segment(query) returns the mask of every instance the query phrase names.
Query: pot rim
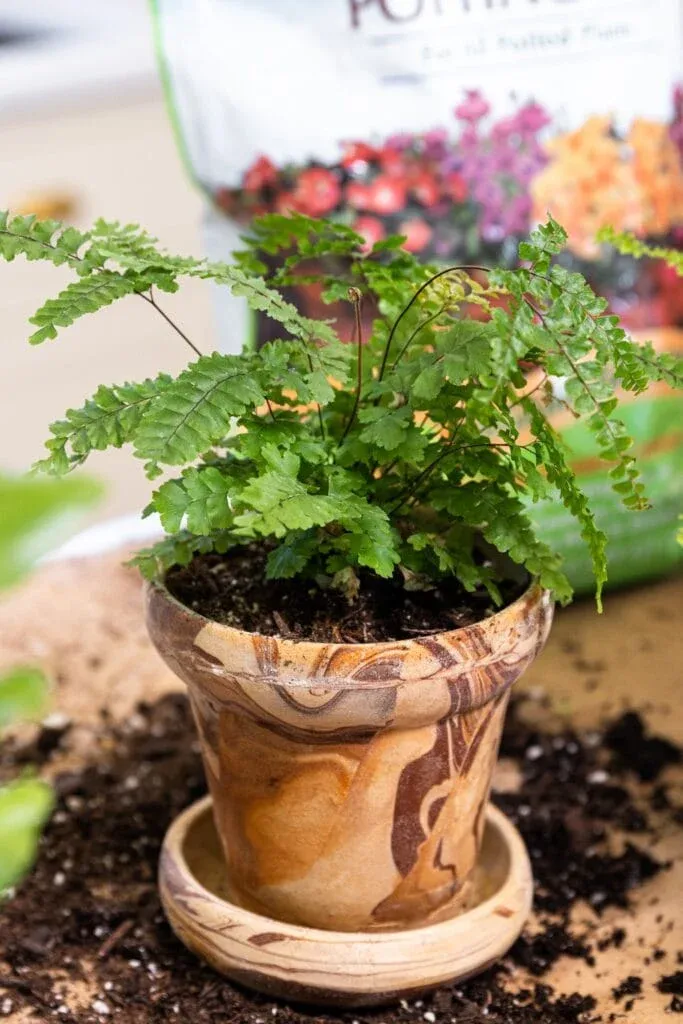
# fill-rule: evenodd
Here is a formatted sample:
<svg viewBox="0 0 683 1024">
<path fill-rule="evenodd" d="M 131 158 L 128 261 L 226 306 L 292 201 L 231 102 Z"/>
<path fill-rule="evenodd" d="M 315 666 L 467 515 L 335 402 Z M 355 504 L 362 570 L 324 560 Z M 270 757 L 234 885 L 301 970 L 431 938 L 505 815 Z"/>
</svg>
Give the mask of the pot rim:
<svg viewBox="0 0 683 1024">
<path fill-rule="evenodd" d="M 527 587 L 516 600 L 500 608 L 497 612 L 474 623 L 449 630 L 438 630 L 413 638 L 398 640 L 374 641 L 355 643 L 288 638 L 277 635 L 247 631 L 214 620 L 184 604 L 169 591 L 163 579 L 147 581 L 145 585 L 146 599 L 148 606 L 154 592 L 185 618 L 197 622 L 197 633 L 206 627 L 238 642 L 250 641 L 255 637 L 277 645 L 282 653 L 290 651 L 299 655 L 305 651 L 312 653 L 332 649 L 343 654 L 361 650 L 378 656 L 385 652 L 400 650 L 408 651 L 424 648 L 425 642 L 436 638 L 453 637 L 464 638 L 468 633 L 479 634 L 482 629 L 495 629 L 495 623 L 509 617 L 512 621 L 519 616 L 524 617 L 528 609 L 553 601 L 551 592 L 541 586 L 537 578 L 532 576 Z"/>
</svg>

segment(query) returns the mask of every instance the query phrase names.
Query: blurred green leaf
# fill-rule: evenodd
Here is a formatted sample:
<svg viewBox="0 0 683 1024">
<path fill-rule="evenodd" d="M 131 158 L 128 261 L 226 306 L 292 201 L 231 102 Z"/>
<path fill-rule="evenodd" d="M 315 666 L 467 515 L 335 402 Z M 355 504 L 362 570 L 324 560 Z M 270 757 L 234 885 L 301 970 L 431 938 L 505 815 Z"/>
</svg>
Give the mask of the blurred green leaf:
<svg viewBox="0 0 683 1024">
<path fill-rule="evenodd" d="M 52 809 L 54 799 L 50 786 L 36 779 L 20 780 L 0 789 L 0 846 L 2 853 L 0 860 L 0 892 L 11 886 L 21 878 L 32 865 L 40 832 Z"/>
<path fill-rule="evenodd" d="M 58 480 L 18 477 L 0 474 L 0 590 L 19 581 L 39 558 L 64 540 L 74 531 L 84 513 L 102 494 L 102 486 L 87 476 Z M 0 893 L 19 881 L 33 862 L 40 832 L 53 807 L 53 793 L 47 784 L 35 779 L 22 779 L 0 789 Z M 42 671 L 31 667 L 18 667 L 0 676 L 0 731 L 13 721 L 36 718 L 44 709 L 47 687 Z"/>
<path fill-rule="evenodd" d="M 68 537 L 74 530 L 83 514 L 102 495 L 102 485 L 87 476 L 56 480 L 27 477 L 11 477 L 0 474 L 0 590 L 19 581 L 39 558 Z"/>
<path fill-rule="evenodd" d="M 14 721 L 35 719 L 41 715 L 45 707 L 47 692 L 47 685 L 44 675 L 40 670 L 30 667 L 19 667 L 0 677 L 0 731 Z"/>
</svg>

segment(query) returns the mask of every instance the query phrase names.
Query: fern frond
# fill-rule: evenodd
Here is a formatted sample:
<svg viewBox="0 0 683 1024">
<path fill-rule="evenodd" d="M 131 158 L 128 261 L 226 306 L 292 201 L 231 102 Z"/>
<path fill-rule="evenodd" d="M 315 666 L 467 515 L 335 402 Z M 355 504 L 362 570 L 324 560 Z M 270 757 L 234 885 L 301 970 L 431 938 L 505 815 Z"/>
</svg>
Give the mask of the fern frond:
<svg viewBox="0 0 683 1024">
<path fill-rule="evenodd" d="M 133 440 L 145 410 L 174 381 L 168 374 L 160 374 L 157 378 L 135 383 L 99 387 L 93 396 L 81 408 L 68 410 L 65 419 L 52 423 L 50 430 L 53 436 L 46 444 L 50 456 L 35 463 L 35 469 L 55 475 L 60 475 L 83 463 L 91 452 L 112 447 L 119 448 Z"/>
<path fill-rule="evenodd" d="M 224 263 L 216 262 L 206 264 L 190 272 L 190 276 L 211 280 L 218 284 L 227 285 L 236 296 L 243 297 L 252 309 L 262 313 L 281 324 L 289 333 L 307 343 L 313 345 L 320 342 L 332 344 L 338 343 L 339 339 L 329 323 L 302 316 L 294 305 L 286 301 L 279 292 L 265 284 L 261 278 L 252 276 L 239 268 Z"/>
<path fill-rule="evenodd" d="M 524 505 L 511 491 L 491 480 L 467 481 L 457 487 L 440 485 L 430 490 L 429 501 L 437 511 L 446 511 L 458 521 L 478 529 L 487 541 L 538 578 L 542 585 L 553 591 L 558 599 L 564 603 L 571 599 L 572 590 L 561 566 L 561 558 L 537 537 Z M 472 579 L 475 586 L 480 580 Z"/>
<path fill-rule="evenodd" d="M 325 578 L 353 599 L 364 582 L 361 568 L 389 578 L 399 566 L 408 588 L 455 575 L 466 589 L 487 587 L 496 601 L 502 570 L 495 556 L 481 564 L 477 536 L 524 567 L 565 602 L 572 593 L 558 556 L 539 539 L 527 509 L 555 492 L 574 517 L 593 558 L 598 604 L 605 579 L 605 540 L 571 468 L 562 441 L 542 409 L 558 400 L 582 422 L 610 467 L 609 481 L 628 509 L 648 507 L 626 430 L 617 413 L 621 387 L 638 395 L 654 380 L 683 387 L 683 361 L 630 338 L 585 279 L 556 262 L 568 239 L 564 230 L 551 219 L 520 247 L 521 267 L 478 273 L 485 268 L 432 268 L 400 249 L 400 238 L 387 239 L 365 254 L 360 237 L 351 228 L 304 217 L 273 214 L 256 223 L 236 266 L 169 254 L 138 225 L 99 221 L 86 233 L 53 222 L 0 214 L 0 259 L 28 258 L 70 267 L 77 279 L 35 313 L 32 343 L 40 343 L 83 316 L 135 292 L 159 311 L 193 349 L 195 344 L 157 306 L 154 288 L 173 292 L 184 276 L 208 280 L 227 288 L 279 325 L 283 339 L 270 342 L 257 354 L 200 356 L 175 379 L 163 374 L 153 380 L 102 388 L 53 427 L 42 469 L 61 475 L 85 460 L 91 452 L 130 443 L 152 478 L 165 466 L 181 466 L 180 475 L 157 486 L 147 512 L 157 512 L 172 537 L 139 556 L 138 563 L 145 575 L 157 575 L 173 564 L 187 564 L 195 554 L 253 541 L 268 545 L 267 576 Z M 305 316 L 275 288 L 295 281 L 318 281 L 324 301 L 365 302 L 378 313 L 371 329 L 358 317 L 355 344 L 344 344 L 331 322 Z M 625 252 L 660 257 L 682 273 L 682 255 L 607 231 L 601 236 Z M 528 390 L 526 366 L 537 367 L 540 382 Z"/>
<path fill-rule="evenodd" d="M 651 342 L 637 343 L 622 331 L 623 337 L 614 339 L 612 356 L 614 364 L 615 375 L 625 389 L 635 394 L 643 393 L 654 381 L 664 382 L 674 389 L 683 389 L 683 358 L 672 353 L 657 353 Z"/>
<path fill-rule="evenodd" d="M 154 471 L 157 464 L 180 465 L 188 463 L 218 443 L 229 433 L 232 419 L 251 407 L 258 406 L 266 400 L 255 367 L 255 362 L 244 357 L 215 354 L 203 356 L 193 363 L 174 380 L 150 409 L 146 411 L 135 439 L 136 454 L 151 463 Z"/>
<path fill-rule="evenodd" d="M 213 532 L 226 530 L 233 526 L 234 519 L 231 492 L 236 493 L 238 483 L 224 467 L 209 466 L 201 468 L 191 467 L 184 472 L 181 478 L 165 482 L 153 495 L 153 508 L 159 513 L 163 527 L 170 533 L 176 533 L 184 523 L 191 534 L 207 535 Z"/>
<path fill-rule="evenodd" d="M 638 258 L 647 257 L 662 261 L 675 270 L 678 275 L 683 276 L 683 250 L 649 244 L 641 240 L 629 232 L 619 232 L 609 226 L 605 226 L 596 234 L 596 240 L 601 243 L 609 244 L 623 255 L 628 255 Z"/>
<path fill-rule="evenodd" d="M 304 530 L 338 521 L 345 515 L 344 501 L 329 495 L 311 493 L 304 483 L 298 479 L 300 461 L 297 456 L 289 455 L 282 459 L 280 467 L 270 469 L 248 482 L 239 495 L 240 507 L 246 509 L 234 520 L 239 533 L 282 538 L 290 531 Z"/>
<path fill-rule="evenodd" d="M 118 299 L 140 290 L 140 282 L 133 277 L 129 277 L 112 271 L 103 270 L 87 277 L 83 277 L 69 284 L 56 298 L 48 300 L 28 321 L 39 328 L 30 336 L 29 342 L 34 345 L 56 338 L 59 328 L 70 326 L 78 319 L 111 304 Z"/>
<path fill-rule="evenodd" d="M 596 584 L 596 598 L 598 609 L 602 610 L 602 591 L 607 578 L 607 537 L 597 524 L 594 514 L 590 508 L 588 498 L 578 486 L 575 474 L 567 462 L 566 448 L 562 440 L 543 413 L 532 400 L 527 398 L 522 403 L 529 417 L 531 429 L 541 446 L 542 461 L 549 481 L 555 486 L 565 507 L 579 523 L 581 534 L 590 552 Z"/>
<path fill-rule="evenodd" d="M 145 579 L 150 580 L 162 578 L 169 569 L 175 566 L 187 566 L 197 554 L 213 552 L 223 553 L 236 544 L 234 539 L 228 536 L 218 534 L 197 536 L 183 530 L 172 536 L 168 536 L 148 548 L 137 553 L 128 564 L 137 567 Z"/>
<path fill-rule="evenodd" d="M 83 233 L 70 226 L 66 228 L 59 222 L 48 219 L 40 221 L 34 216 L 12 216 L 6 211 L 0 211 L 0 254 L 5 261 L 12 261 L 20 254 L 30 261 L 44 260 L 59 266 L 67 263 L 74 266 L 78 261 L 78 250 L 90 237 L 89 233 Z"/>
</svg>

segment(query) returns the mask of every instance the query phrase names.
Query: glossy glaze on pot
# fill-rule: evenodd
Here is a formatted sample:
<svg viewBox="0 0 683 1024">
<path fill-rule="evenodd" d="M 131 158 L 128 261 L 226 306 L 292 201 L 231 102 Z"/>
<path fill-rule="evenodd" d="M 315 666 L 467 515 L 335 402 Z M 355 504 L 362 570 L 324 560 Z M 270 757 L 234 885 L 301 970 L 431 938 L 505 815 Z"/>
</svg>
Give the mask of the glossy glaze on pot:
<svg viewBox="0 0 683 1024">
<path fill-rule="evenodd" d="M 169 666 L 187 683 L 198 728 L 217 826 L 227 859 L 231 899 L 243 907 L 282 921 L 343 931 L 410 928 L 440 921 L 466 907 L 481 838 L 486 804 L 510 687 L 541 650 L 550 628 L 552 605 L 549 595 L 535 585 L 503 611 L 473 626 L 415 640 L 359 645 L 309 643 L 251 634 L 209 621 L 174 600 L 160 584 L 147 589 L 148 626 L 152 639 Z"/>
</svg>

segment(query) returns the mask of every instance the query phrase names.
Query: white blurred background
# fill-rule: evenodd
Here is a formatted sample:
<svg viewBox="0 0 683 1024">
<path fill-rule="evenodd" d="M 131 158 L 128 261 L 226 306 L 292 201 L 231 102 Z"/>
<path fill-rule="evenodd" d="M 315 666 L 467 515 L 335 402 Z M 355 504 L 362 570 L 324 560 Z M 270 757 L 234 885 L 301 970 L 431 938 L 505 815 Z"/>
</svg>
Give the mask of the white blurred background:
<svg viewBox="0 0 683 1024">
<path fill-rule="evenodd" d="M 169 248 L 181 252 L 200 253 L 201 200 L 180 164 L 156 72 L 151 23 L 146 0 L 2 0 L 0 7 L 0 208 L 37 212 L 86 227 L 98 216 L 142 223 Z M 36 349 L 27 345 L 28 319 L 43 300 L 56 294 L 69 274 L 54 267 L 20 260 L 0 267 L 0 467 L 24 471 L 40 455 L 48 424 L 94 391 L 99 385 L 179 369 L 187 359 L 184 345 L 145 304 L 132 297 L 64 331 L 57 340 Z M 112 452 L 92 460 L 91 470 L 107 483 L 107 497 L 94 514 L 97 519 L 141 507 L 147 501 L 150 486 L 128 452 Z M 209 297 L 199 282 L 185 286 L 178 296 L 165 297 L 165 305 L 206 351 L 215 347 Z"/>
</svg>

